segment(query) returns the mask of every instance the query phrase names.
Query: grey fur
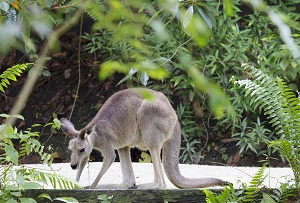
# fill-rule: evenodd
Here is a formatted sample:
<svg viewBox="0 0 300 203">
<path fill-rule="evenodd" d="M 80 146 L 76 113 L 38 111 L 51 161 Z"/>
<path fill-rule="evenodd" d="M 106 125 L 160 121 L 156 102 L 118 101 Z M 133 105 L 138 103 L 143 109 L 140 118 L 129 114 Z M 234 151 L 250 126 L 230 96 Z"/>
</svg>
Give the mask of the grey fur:
<svg viewBox="0 0 300 203">
<path fill-rule="evenodd" d="M 176 113 L 169 102 L 165 95 L 159 92 L 148 89 L 138 88 L 133 88 L 118 92 L 110 97 L 104 104 L 97 114 L 88 125 L 79 131 L 75 130 L 74 125 L 68 120 L 64 118 L 61 121 L 63 130 L 71 139 L 69 144 L 69 148 L 72 152 L 71 159 L 71 168 L 78 169 L 76 179 L 78 182 L 82 171 L 87 162 L 92 149 L 100 151 L 103 157 L 103 164 L 98 176 L 89 188 L 95 188 L 103 175 L 114 161 L 116 156 L 114 150 L 117 150 L 120 158 L 123 180 L 122 187 L 127 188 L 164 188 L 166 185 L 161 160 L 161 148 L 163 152 L 162 158 L 165 172 L 170 181 L 178 188 L 199 188 L 211 186 L 222 185 L 227 182 L 214 178 L 200 178 L 196 179 L 186 178 L 181 175 L 178 165 L 179 163 L 178 158 L 180 150 L 181 136 L 181 132 L 180 127 Z M 154 171 L 154 183 L 136 186 L 129 150 L 133 147 L 137 147 L 144 150 L 149 150 L 151 155 Z M 151 95 L 149 99 L 142 95 Z M 86 133 L 91 130 L 90 134 Z"/>
</svg>

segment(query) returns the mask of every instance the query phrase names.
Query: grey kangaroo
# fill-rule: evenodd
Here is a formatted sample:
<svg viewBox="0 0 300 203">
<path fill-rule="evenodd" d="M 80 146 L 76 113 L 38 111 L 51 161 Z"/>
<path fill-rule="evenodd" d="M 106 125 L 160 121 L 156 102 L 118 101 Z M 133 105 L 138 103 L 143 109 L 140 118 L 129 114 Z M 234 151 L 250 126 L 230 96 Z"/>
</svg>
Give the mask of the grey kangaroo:
<svg viewBox="0 0 300 203">
<path fill-rule="evenodd" d="M 134 88 L 120 91 L 111 96 L 104 104 L 97 114 L 87 126 L 78 131 L 74 127 L 70 121 L 64 118 L 61 119 L 62 129 L 66 134 L 72 138 L 69 143 L 69 148 L 72 152 L 71 159 L 71 169 L 78 169 L 76 179 L 78 182 L 83 169 L 86 164 L 93 149 L 100 151 L 103 157 L 103 164 L 101 170 L 92 184 L 89 188 L 94 189 L 102 177 L 114 161 L 116 156 L 114 149 L 118 151 L 123 179 L 122 187 L 127 188 L 165 188 L 166 186 L 161 160 L 161 152 L 165 172 L 170 181 L 178 188 L 201 188 L 211 186 L 223 185 L 228 182 L 215 178 L 187 178 L 181 175 L 179 168 L 179 156 L 181 141 L 181 131 L 177 116 L 175 111 L 164 94 L 149 89 L 139 88 Z M 149 150 L 152 159 L 154 171 L 154 183 L 145 184 L 144 186 L 136 186 L 130 154 L 130 148 L 137 147 L 143 150 Z M 147 97 L 142 95 L 152 95 Z"/>
</svg>

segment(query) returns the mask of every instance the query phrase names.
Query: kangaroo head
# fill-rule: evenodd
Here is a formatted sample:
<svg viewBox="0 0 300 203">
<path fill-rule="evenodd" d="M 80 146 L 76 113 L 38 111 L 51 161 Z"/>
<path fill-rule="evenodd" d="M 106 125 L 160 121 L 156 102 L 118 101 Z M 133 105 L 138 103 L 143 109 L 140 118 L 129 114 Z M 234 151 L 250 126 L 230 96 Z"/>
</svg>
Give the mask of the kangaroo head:
<svg viewBox="0 0 300 203">
<path fill-rule="evenodd" d="M 61 120 L 61 127 L 64 132 L 67 136 L 71 138 L 68 148 L 72 153 L 71 156 L 71 168 L 73 169 L 77 169 L 83 158 L 87 157 L 92 151 L 93 147 L 92 146 L 89 142 L 87 138 L 88 134 L 88 131 L 91 131 L 94 126 L 92 126 L 89 128 L 85 128 L 79 131 L 75 129 L 73 124 L 68 120 L 64 118 L 62 119 Z"/>
</svg>

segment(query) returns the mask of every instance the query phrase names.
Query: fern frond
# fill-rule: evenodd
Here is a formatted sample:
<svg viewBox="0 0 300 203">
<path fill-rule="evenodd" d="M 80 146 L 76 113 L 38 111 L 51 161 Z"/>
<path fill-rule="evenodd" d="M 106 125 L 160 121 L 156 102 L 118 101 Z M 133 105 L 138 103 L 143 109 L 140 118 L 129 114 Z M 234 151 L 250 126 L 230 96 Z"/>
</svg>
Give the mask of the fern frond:
<svg viewBox="0 0 300 203">
<path fill-rule="evenodd" d="M 220 194 L 217 194 L 211 191 L 206 189 L 203 191 L 206 195 L 206 202 L 209 203 L 216 203 L 233 202 L 237 202 L 238 198 L 234 188 L 232 184 L 229 184 L 229 186 L 224 187 Z"/>
<path fill-rule="evenodd" d="M 103 28 L 103 23 L 105 23 L 105 20 L 102 19 L 106 19 L 105 12 L 109 10 L 109 7 L 105 1 L 99 0 L 95 0 L 91 2 L 88 8 L 87 10 L 86 8 L 86 13 L 96 22 L 94 26 L 96 29 L 100 29 Z"/>
<path fill-rule="evenodd" d="M 53 188 L 56 189 L 77 189 L 82 188 L 77 182 L 70 180 L 67 178 L 57 174 L 48 173 L 43 171 L 43 172 L 36 169 L 26 169 L 26 173 L 29 180 L 41 183 L 47 185 L 50 183 Z"/>
<path fill-rule="evenodd" d="M 273 77 L 260 70 L 250 67 L 250 72 L 249 74 L 252 80 L 244 80 L 234 81 L 234 83 L 245 88 L 246 90 L 246 94 L 254 98 L 252 105 L 260 108 L 264 110 L 264 113 L 272 126 L 275 127 L 276 132 L 280 137 L 278 141 L 272 142 L 270 146 L 279 148 L 281 153 L 288 161 L 294 173 L 296 185 L 300 185 L 300 150 L 299 146 L 300 142 L 300 100 L 282 79 Z"/>
<path fill-rule="evenodd" d="M 25 63 L 23 64 L 18 64 L 14 66 L 9 68 L 0 75 L 0 91 L 4 92 L 4 88 L 7 88 L 9 84 L 10 86 L 10 81 L 8 80 L 17 81 L 17 77 L 15 76 L 20 76 L 23 72 L 24 70 L 28 69 L 29 66 L 33 64 L 34 63 Z"/>
<path fill-rule="evenodd" d="M 295 182 L 298 183 L 300 182 L 300 161 L 297 156 L 297 152 L 299 156 L 299 150 L 292 145 L 294 144 L 290 141 L 282 139 L 279 140 L 270 142 L 270 146 L 275 147 L 277 147 L 280 151 L 282 155 L 286 158 L 290 165 L 293 171 L 294 176 L 295 178 Z"/>
<path fill-rule="evenodd" d="M 265 165 L 261 167 L 260 167 L 254 176 L 253 175 L 251 182 L 250 180 L 250 184 L 246 189 L 243 196 L 241 198 L 242 202 L 252 202 L 256 199 L 259 194 L 261 190 L 260 188 L 262 187 L 262 183 L 266 177 L 265 172 L 266 167 Z"/>
</svg>

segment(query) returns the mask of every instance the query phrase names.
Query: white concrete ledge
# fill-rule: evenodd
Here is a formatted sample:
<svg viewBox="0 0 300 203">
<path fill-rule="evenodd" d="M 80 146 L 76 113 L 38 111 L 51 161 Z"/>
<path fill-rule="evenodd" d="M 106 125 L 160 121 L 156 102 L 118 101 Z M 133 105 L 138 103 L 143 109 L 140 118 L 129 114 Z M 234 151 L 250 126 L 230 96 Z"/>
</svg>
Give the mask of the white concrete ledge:
<svg viewBox="0 0 300 203">
<path fill-rule="evenodd" d="M 230 182 L 233 184 L 235 189 L 241 188 L 242 183 L 248 184 L 251 180 L 254 174 L 258 171 L 259 167 L 234 167 L 218 166 L 196 165 L 179 164 L 182 175 L 192 178 L 210 177 L 219 178 Z M 266 187 L 273 188 L 277 188 L 280 186 L 280 182 L 286 182 L 292 178 L 293 174 L 291 168 L 267 168 L 265 172 L 266 177 L 263 183 Z M 28 165 L 24 165 L 27 167 L 34 168 L 62 175 L 72 180 L 75 180 L 76 174 L 76 170 L 72 170 L 69 163 L 60 163 L 56 164 L 52 164 L 52 169 L 45 165 L 36 164 Z M 151 163 L 133 163 L 133 167 L 137 185 L 147 183 L 153 182 L 153 169 Z M 116 162 L 112 164 L 112 165 L 100 181 L 98 187 L 104 184 L 120 184 L 122 181 L 122 177 L 120 163 Z M 101 168 L 102 164 L 101 162 L 92 162 L 87 165 L 82 174 L 80 181 L 80 185 L 85 186 L 91 185 Z M 169 180 L 165 176 L 168 190 L 177 188 L 171 184 Z M 49 189 L 52 187 L 45 187 Z"/>
</svg>

